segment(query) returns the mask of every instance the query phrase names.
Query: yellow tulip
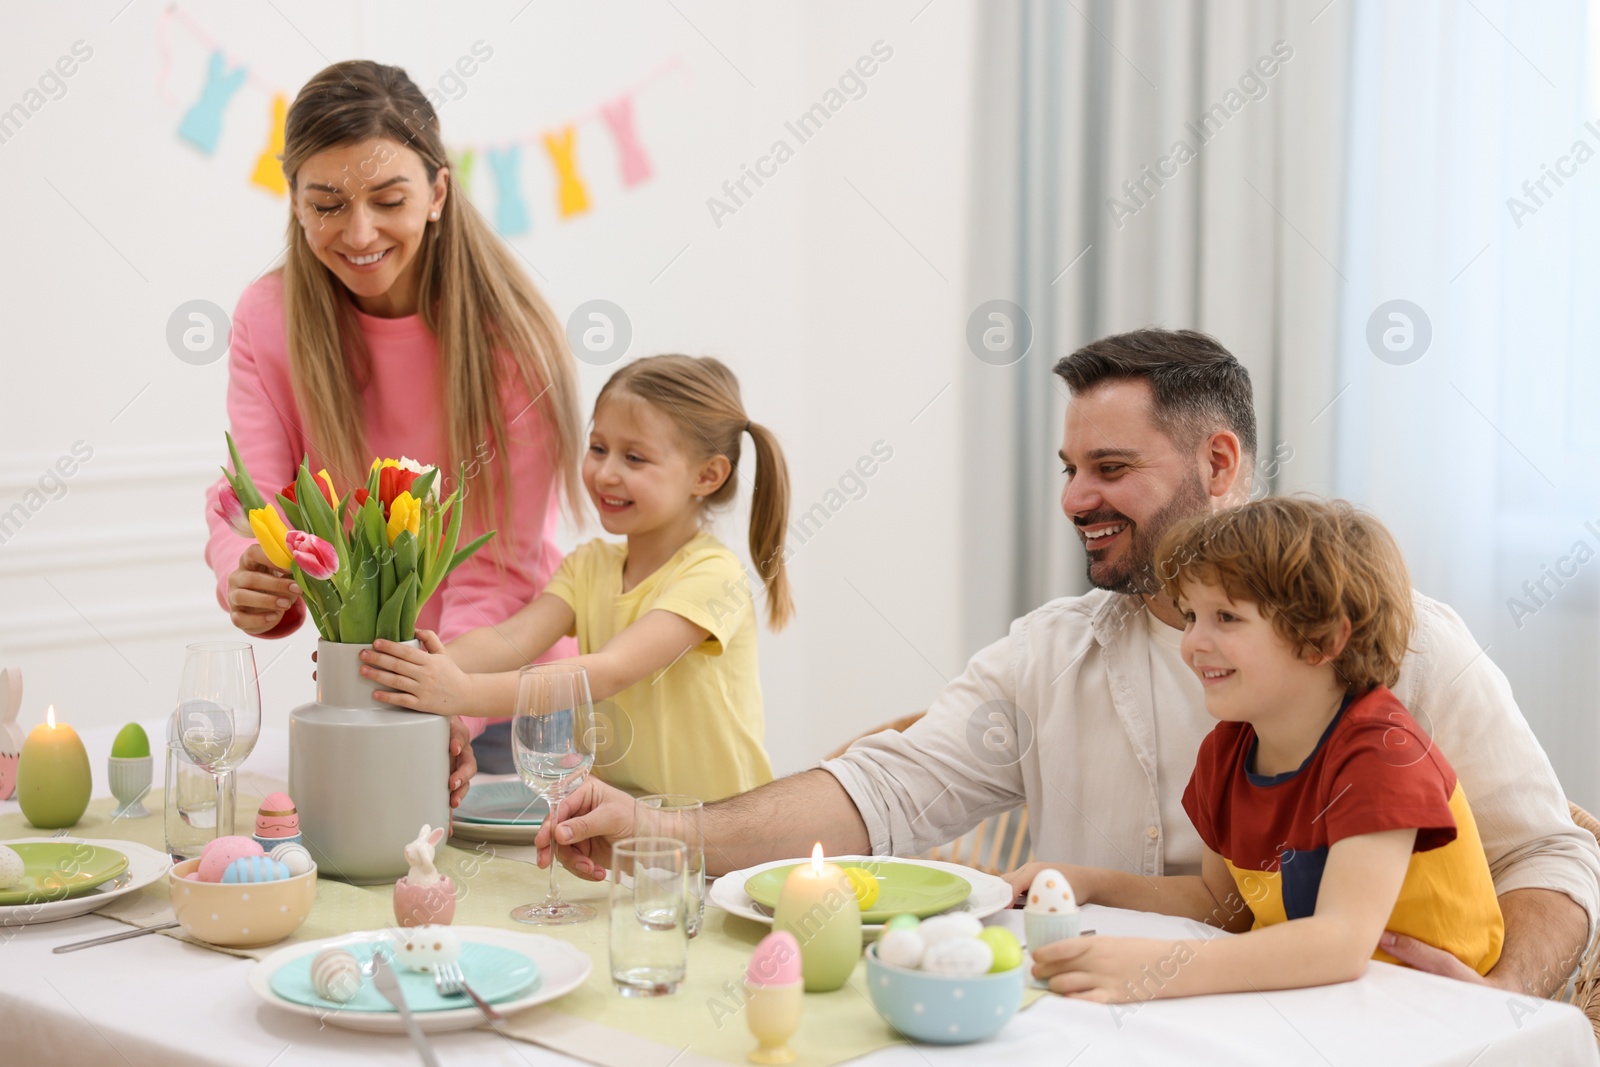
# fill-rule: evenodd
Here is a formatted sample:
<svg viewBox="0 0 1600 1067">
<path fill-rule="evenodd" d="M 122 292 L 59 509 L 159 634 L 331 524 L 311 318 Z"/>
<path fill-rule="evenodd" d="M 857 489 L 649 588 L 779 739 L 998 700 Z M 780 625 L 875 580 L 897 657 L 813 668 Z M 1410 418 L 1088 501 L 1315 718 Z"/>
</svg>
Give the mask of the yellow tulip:
<svg viewBox="0 0 1600 1067">
<path fill-rule="evenodd" d="M 317 476 L 323 480 L 327 487 L 328 492 L 327 494 L 330 505 L 336 506 L 339 499 L 330 475 L 325 468 L 318 471 Z"/>
<path fill-rule="evenodd" d="M 390 507 L 390 515 L 387 527 L 387 540 L 392 545 L 401 531 L 408 530 L 415 536 L 419 535 L 420 523 L 420 503 L 407 491 L 403 491 L 395 497 Z"/>
<path fill-rule="evenodd" d="M 288 529 L 275 508 L 269 507 L 249 511 L 249 525 L 270 562 L 275 566 L 286 571 L 290 570 L 292 559 L 285 540 Z"/>
</svg>

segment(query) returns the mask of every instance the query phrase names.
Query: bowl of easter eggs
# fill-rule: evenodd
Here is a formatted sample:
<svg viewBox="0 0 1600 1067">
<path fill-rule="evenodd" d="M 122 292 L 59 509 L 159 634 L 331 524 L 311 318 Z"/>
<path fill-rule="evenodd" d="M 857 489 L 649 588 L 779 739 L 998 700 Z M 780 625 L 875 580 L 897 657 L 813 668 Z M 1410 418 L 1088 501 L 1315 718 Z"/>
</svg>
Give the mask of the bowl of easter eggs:
<svg viewBox="0 0 1600 1067">
<path fill-rule="evenodd" d="M 215 945 L 230 947 L 257 947 L 274 943 L 290 935 L 305 921 L 315 900 L 317 871 L 303 845 L 285 842 L 269 854 L 251 837 L 224 835 L 207 844 L 201 856 L 175 865 L 168 874 L 171 903 L 177 920 L 190 937 Z"/>
<path fill-rule="evenodd" d="M 969 913 L 952 913 L 921 920 L 909 915 L 897 915 L 887 923 L 883 934 L 866 952 L 869 995 L 875 1007 L 895 1030 L 914 1040 L 939 1044 L 964 1044 L 994 1036 L 1020 1008 L 1025 979 L 1022 948 L 1014 934 L 1001 927 L 986 927 Z"/>
</svg>

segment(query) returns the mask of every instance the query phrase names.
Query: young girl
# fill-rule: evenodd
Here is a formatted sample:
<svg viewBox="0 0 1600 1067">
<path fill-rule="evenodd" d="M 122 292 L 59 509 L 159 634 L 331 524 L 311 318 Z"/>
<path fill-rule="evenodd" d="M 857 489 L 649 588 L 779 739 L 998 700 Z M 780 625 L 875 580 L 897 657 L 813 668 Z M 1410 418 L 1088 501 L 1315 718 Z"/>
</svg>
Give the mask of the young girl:
<svg viewBox="0 0 1600 1067">
<path fill-rule="evenodd" d="M 755 611 L 746 574 L 736 556 L 704 530 L 710 510 L 733 499 L 743 434 L 750 433 L 757 451 L 748 547 L 764 584 L 770 626 L 779 630 L 793 614 L 783 556 L 789 492 L 786 465 L 775 437 L 745 415 L 735 375 L 715 359 L 667 355 L 638 360 L 615 373 L 598 396 L 581 478 L 607 532 L 626 536 L 626 543 L 592 540 L 568 555 L 540 596 L 503 623 L 471 631 L 444 646 L 434 633 L 418 630 L 422 650 L 379 640 L 362 669 L 364 676 L 397 691 L 377 696 L 400 707 L 456 715 L 507 715 L 513 711 L 519 670 L 565 635 L 575 635 L 604 733 L 594 766 L 598 778 L 635 793 L 683 792 L 709 801 L 748 790 L 773 779 L 762 741 L 763 723 L 757 664 Z"/>
</svg>

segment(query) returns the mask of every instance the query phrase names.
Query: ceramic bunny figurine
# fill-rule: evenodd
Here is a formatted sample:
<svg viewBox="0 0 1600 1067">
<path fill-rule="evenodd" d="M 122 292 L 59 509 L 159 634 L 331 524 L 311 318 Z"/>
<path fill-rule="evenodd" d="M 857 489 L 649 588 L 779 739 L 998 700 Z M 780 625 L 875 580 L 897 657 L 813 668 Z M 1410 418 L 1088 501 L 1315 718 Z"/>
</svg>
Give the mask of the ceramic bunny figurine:
<svg viewBox="0 0 1600 1067">
<path fill-rule="evenodd" d="M 7 667 L 0 670 L 0 800 L 11 799 L 15 791 L 18 764 L 24 739 L 23 731 L 17 721 L 22 700 L 22 675 L 20 667 Z"/>
<path fill-rule="evenodd" d="M 440 873 L 434 865 L 435 848 L 444 840 L 446 828 L 433 829 L 429 824 L 424 824 L 415 840 L 405 846 L 404 855 L 410 869 L 407 875 L 395 882 L 393 904 L 397 921 L 402 928 L 433 924 L 447 925 L 453 920 L 456 904 L 456 888 L 449 877 Z"/>
</svg>

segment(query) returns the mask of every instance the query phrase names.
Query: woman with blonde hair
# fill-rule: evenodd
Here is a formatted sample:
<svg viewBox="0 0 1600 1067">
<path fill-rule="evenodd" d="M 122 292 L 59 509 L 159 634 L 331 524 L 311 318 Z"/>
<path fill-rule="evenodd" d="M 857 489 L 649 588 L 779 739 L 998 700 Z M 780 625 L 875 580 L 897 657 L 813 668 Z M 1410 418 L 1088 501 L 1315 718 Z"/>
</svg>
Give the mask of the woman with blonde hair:
<svg viewBox="0 0 1600 1067">
<path fill-rule="evenodd" d="M 453 186 L 436 114 L 417 85 L 399 68 L 361 59 L 331 65 L 305 84 L 286 115 L 283 167 L 292 199 L 285 262 L 244 290 L 233 317 L 227 402 L 232 432 L 245 462 L 263 489 L 289 484 L 302 455 L 329 471 L 340 495 L 365 482 L 372 457 L 411 457 L 439 467 L 448 492 L 458 464 L 467 465 L 463 542 L 486 529 L 499 530 L 493 542 L 453 573 L 421 612 L 417 625 L 448 637 L 501 621 L 539 594 L 563 558 L 553 540 L 562 499 L 577 512 L 581 423 L 575 368 L 560 323 L 488 223 Z M 254 542 L 230 529 L 217 508 L 221 479 L 208 491 L 210 535 L 205 556 L 218 577 L 218 599 L 239 628 L 257 637 L 278 638 L 295 632 L 306 618 L 299 588 Z M 461 724 L 453 732 L 452 803 L 460 803 L 474 764 Z M 574 654 L 569 640 L 547 653 L 551 659 Z"/>
</svg>

